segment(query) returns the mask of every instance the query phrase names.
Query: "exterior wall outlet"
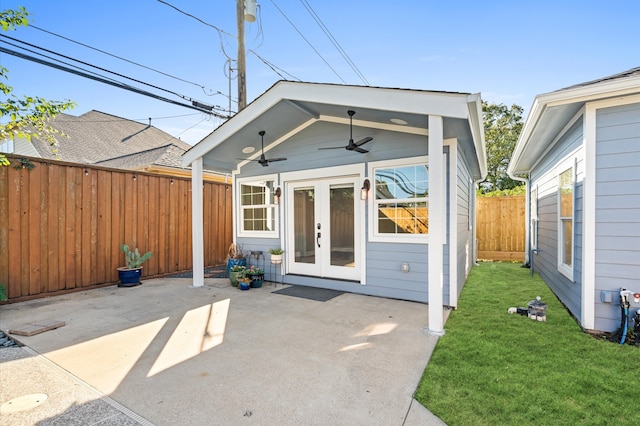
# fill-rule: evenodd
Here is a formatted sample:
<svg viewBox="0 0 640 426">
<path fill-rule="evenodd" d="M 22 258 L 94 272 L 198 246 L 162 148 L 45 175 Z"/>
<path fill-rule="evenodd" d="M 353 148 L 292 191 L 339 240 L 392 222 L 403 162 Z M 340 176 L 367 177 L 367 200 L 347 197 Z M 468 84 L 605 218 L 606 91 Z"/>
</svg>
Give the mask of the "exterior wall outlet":
<svg viewBox="0 0 640 426">
<path fill-rule="evenodd" d="M 405 262 L 403 262 L 401 268 L 402 272 L 409 272 L 410 268 L 409 263 Z"/>
</svg>

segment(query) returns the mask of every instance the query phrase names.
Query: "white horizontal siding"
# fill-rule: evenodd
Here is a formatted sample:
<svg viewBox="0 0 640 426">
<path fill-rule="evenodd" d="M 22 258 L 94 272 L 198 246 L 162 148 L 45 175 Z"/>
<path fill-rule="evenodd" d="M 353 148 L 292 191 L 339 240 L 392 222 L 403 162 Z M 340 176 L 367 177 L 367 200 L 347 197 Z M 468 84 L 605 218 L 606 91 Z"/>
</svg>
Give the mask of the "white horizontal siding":
<svg viewBox="0 0 640 426">
<path fill-rule="evenodd" d="M 640 195 L 640 103 L 598 109 L 596 113 L 596 193 L 595 232 L 596 260 L 595 269 L 597 294 L 602 290 L 618 291 L 621 286 L 633 291 L 640 292 Z M 614 331 L 620 323 L 620 313 L 618 304 L 603 304 L 596 297 L 596 329 L 607 331 Z"/>
<path fill-rule="evenodd" d="M 582 117 L 559 139 L 557 144 L 538 163 L 531 176 L 532 187 L 538 187 L 538 253 L 533 255 L 533 267 L 574 316 L 581 318 L 581 308 L 582 231 L 581 230 L 583 214 L 582 210 L 583 198 L 584 160 Z M 558 174 L 574 165 L 576 177 L 574 215 L 574 283 L 558 271 Z"/>
</svg>

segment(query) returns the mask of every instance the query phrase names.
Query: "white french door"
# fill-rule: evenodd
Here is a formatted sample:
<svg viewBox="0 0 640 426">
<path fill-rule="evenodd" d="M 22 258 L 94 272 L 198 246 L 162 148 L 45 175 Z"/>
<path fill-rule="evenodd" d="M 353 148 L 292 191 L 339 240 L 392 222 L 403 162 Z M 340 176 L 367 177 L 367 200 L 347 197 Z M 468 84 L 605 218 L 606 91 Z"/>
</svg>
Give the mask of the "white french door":
<svg viewBox="0 0 640 426">
<path fill-rule="evenodd" d="M 361 220 L 359 191 L 357 175 L 345 177 L 291 182 L 287 183 L 287 261 L 289 273 L 347 280 L 360 280 Z"/>
</svg>

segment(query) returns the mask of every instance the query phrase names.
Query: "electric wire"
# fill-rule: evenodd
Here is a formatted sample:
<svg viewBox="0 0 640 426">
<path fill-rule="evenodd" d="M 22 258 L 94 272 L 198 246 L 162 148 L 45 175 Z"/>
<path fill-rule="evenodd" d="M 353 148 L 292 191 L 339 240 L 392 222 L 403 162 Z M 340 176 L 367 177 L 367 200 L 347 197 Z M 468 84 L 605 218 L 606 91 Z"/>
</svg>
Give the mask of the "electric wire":
<svg viewBox="0 0 640 426">
<path fill-rule="evenodd" d="M 23 44 L 76 62 L 117 76 L 123 78 L 151 87 L 157 90 L 163 91 L 189 101 L 196 102 L 196 101 L 189 97 L 167 89 L 162 88 L 158 86 L 138 80 L 113 71 L 64 55 L 45 48 L 40 47 L 30 43 L 22 41 L 0 33 L 0 38 L 6 38 Z M 0 42 L 19 48 L 34 54 L 39 55 L 48 59 L 59 62 L 65 65 L 76 68 L 84 72 L 90 73 L 102 78 L 121 84 L 125 84 L 105 76 L 100 75 L 94 72 L 77 67 L 77 66 L 43 54 L 30 49 L 28 49 L 6 41 L 0 40 Z M 216 109 L 223 110 L 220 106 L 215 106 Z"/>
<path fill-rule="evenodd" d="M 305 0 L 300 0 L 303 5 L 322 30 L 345 60 L 356 74 L 362 81 L 364 83 L 369 87 L 370 84 L 338 42 L 309 3 Z"/>
<path fill-rule="evenodd" d="M 302 33 L 295 25 L 277 5 L 274 0 L 271 0 L 271 2 L 275 7 L 289 23 L 294 29 L 307 43 L 312 49 L 322 60 L 334 73 L 342 82 L 342 83 L 347 84 L 345 81 L 331 65 L 327 61 L 320 53 Z"/>
<path fill-rule="evenodd" d="M 271 63 L 262 57 L 253 50 L 251 49 L 248 51 L 253 54 L 260 60 L 269 67 L 284 80 L 289 80 L 289 79 L 283 76 L 278 70 L 285 74 L 286 74 L 291 77 L 295 80 L 298 81 L 303 81 L 282 69 Z"/>
<path fill-rule="evenodd" d="M 226 58 L 231 60 L 231 58 L 226 52 L 223 44 L 222 35 L 230 36 L 235 39 L 236 37 L 233 35 L 191 14 L 182 10 L 175 6 L 163 0 L 157 0 L 157 1 L 170 7 L 182 14 L 196 20 L 201 23 L 214 29 L 218 32 L 220 43 L 222 53 L 224 54 Z"/>
<path fill-rule="evenodd" d="M 194 105 L 184 103 L 163 97 L 158 95 L 114 80 L 99 76 L 87 71 L 65 67 L 65 66 L 51 62 L 35 57 L 31 56 L 9 49 L 0 46 L 0 52 L 9 54 L 17 57 L 44 65 L 106 84 L 146 96 L 165 102 L 191 109 L 220 118 L 226 119 L 230 118 L 216 112 L 206 110 Z"/>
<path fill-rule="evenodd" d="M 213 95 L 211 94 L 227 96 L 222 92 L 207 88 L 203 85 L 178 77 L 173 75 L 136 62 L 111 53 L 78 41 L 72 39 L 48 30 L 44 29 L 30 23 L 29 27 L 73 43 L 123 61 L 174 79 L 183 82 L 193 85 L 202 89 L 207 95 Z M 208 89 L 212 94 L 207 93 Z"/>
</svg>

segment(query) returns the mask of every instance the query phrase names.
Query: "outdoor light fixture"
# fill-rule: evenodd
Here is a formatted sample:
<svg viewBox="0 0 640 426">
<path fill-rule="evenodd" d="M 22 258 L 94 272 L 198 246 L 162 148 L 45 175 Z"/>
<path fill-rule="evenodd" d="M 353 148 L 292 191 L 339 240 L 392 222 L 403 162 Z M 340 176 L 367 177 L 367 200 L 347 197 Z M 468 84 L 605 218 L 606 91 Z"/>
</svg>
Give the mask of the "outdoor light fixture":
<svg viewBox="0 0 640 426">
<path fill-rule="evenodd" d="M 366 200 L 367 198 L 370 187 L 370 183 L 369 179 L 365 179 L 363 183 L 363 185 L 361 189 L 361 193 L 360 196 L 361 200 Z"/>
<path fill-rule="evenodd" d="M 277 205 L 278 204 L 281 198 L 282 193 L 281 192 L 281 188 L 279 187 L 275 190 L 274 197 L 274 201 Z"/>
</svg>

